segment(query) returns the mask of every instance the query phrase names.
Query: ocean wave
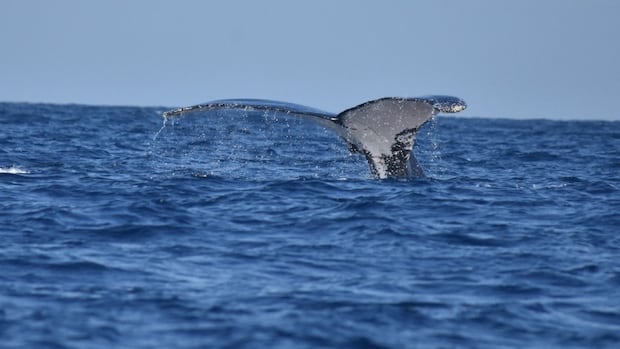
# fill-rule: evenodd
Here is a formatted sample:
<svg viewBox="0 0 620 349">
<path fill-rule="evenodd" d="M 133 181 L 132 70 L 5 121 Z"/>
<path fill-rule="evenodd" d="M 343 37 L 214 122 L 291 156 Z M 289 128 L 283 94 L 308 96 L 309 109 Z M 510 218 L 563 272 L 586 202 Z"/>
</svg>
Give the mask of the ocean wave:
<svg viewBox="0 0 620 349">
<path fill-rule="evenodd" d="M 355 347 L 597 348 L 615 348 L 620 340 L 620 320 L 617 303 L 620 278 L 619 191 L 620 123 L 612 124 L 445 118 L 418 134 L 416 156 L 428 175 L 414 180 L 372 180 L 364 156 L 352 156 L 338 138 L 317 128 L 263 121 L 262 113 L 253 118 L 230 113 L 208 118 L 187 118 L 163 128 L 158 109 L 0 104 L 4 135 L 0 136 L 0 286 L 0 331 L 4 347 L 164 348 L 227 347 Z"/>
<path fill-rule="evenodd" d="M 0 174 L 10 174 L 15 175 L 24 174 L 28 174 L 31 172 L 29 171 L 16 166 L 11 166 L 9 167 L 0 167 Z"/>
</svg>

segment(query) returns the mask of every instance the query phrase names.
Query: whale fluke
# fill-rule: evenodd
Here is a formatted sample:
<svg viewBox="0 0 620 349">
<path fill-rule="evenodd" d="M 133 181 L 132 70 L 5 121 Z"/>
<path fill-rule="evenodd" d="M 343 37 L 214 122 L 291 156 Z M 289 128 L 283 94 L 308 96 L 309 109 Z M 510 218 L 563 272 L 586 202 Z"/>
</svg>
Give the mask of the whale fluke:
<svg viewBox="0 0 620 349">
<path fill-rule="evenodd" d="M 455 113 L 466 109 L 466 103 L 459 98 L 448 96 L 423 96 L 425 97 L 405 98 L 387 97 L 366 102 L 337 114 L 327 112 L 297 104 L 269 100 L 253 99 L 235 99 L 219 100 L 164 112 L 163 117 L 172 117 L 194 112 L 225 109 L 236 109 L 249 111 L 260 110 L 290 114 L 315 121 L 325 127 L 333 130 L 344 139 L 352 151 L 364 154 L 369 164 L 371 172 L 375 178 L 423 176 L 423 172 L 412 152 L 416 133 L 422 125 L 438 113 Z"/>
</svg>

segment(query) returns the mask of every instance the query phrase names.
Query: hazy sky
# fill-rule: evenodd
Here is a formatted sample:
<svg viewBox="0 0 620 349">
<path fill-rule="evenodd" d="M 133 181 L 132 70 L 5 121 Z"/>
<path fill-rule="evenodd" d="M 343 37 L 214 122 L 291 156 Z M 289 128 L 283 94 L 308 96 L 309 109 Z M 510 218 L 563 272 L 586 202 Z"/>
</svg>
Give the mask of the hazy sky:
<svg viewBox="0 0 620 349">
<path fill-rule="evenodd" d="M 464 115 L 488 117 L 610 119 L 619 120 L 620 78 L 620 0 L 524 0 L 514 1 L 480 0 L 377 1 L 333 0 L 190 1 L 122 0 L 91 1 L 83 0 L 1 0 L 0 5 L 0 101 L 7 101 L 162 106 L 179 106 L 223 98 L 244 97 L 267 98 L 300 103 L 335 112 L 370 99 L 386 96 L 413 96 L 431 94 L 451 94 L 465 99 L 470 106 Z"/>
</svg>

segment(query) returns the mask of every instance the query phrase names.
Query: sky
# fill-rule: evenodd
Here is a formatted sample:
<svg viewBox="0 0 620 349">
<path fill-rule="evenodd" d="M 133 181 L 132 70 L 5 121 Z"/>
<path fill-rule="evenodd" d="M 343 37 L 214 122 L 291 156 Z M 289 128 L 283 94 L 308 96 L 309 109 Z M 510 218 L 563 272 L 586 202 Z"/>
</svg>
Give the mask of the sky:
<svg viewBox="0 0 620 349">
<path fill-rule="evenodd" d="M 225 98 L 266 98 L 303 104 L 334 112 L 380 97 L 446 94 L 463 98 L 470 105 L 463 115 L 480 117 L 620 120 L 620 32 L 620 0 L 527 0 L 509 1 L 487 0 L 383 0 L 379 1 L 349 0 L 174 1 L 146 0 L 1 0 L 0 5 L 0 101 L 177 107 Z"/>
</svg>

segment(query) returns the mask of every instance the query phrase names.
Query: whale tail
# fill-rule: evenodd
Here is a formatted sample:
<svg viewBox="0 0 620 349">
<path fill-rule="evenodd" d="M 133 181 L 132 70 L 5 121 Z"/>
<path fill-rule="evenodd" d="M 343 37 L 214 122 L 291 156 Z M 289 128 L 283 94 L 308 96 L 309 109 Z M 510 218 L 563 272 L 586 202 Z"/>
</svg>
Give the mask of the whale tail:
<svg viewBox="0 0 620 349">
<path fill-rule="evenodd" d="M 310 119 L 334 131 L 344 139 L 352 151 L 364 154 L 374 177 L 379 178 L 422 176 L 424 172 L 412 153 L 416 133 L 422 125 L 438 113 L 455 113 L 466 109 L 466 103 L 459 98 L 447 96 L 426 96 L 413 98 L 400 98 L 388 97 L 366 102 L 337 114 L 327 112 L 297 104 L 267 100 L 247 99 L 220 100 L 164 112 L 163 117 L 170 117 L 198 111 L 225 109 L 261 110 L 291 114 Z"/>
</svg>

